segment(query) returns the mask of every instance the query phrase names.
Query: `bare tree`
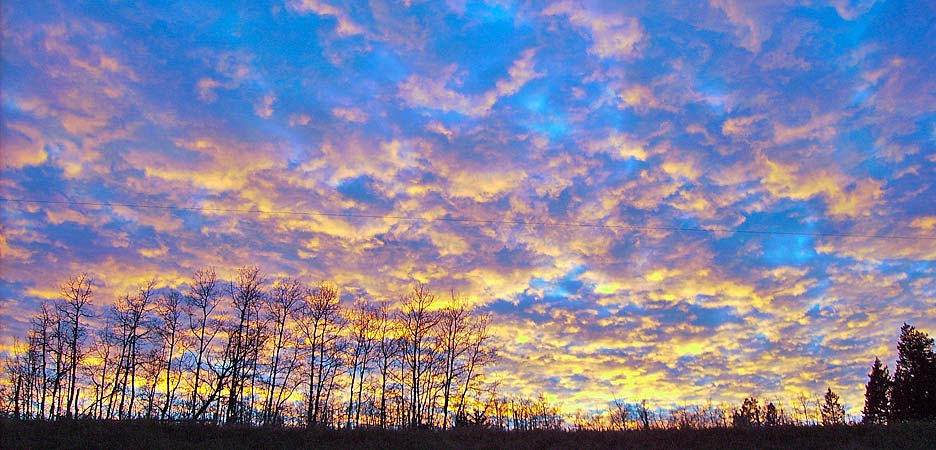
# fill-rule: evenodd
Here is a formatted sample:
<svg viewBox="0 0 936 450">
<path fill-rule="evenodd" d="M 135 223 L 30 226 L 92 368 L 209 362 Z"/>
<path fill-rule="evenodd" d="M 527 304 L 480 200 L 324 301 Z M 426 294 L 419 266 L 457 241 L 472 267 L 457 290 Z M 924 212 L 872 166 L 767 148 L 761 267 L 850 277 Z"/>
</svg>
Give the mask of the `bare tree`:
<svg viewBox="0 0 936 450">
<path fill-rule="evenodd" d="M 137 295 L 133 296 L 127 295 L 119 299 L 112 309 L 116 325 L 119 329 L 121 348 L 121 363 L 117 366 L 118 373 L 122 375 L 119 381 L 115 383 L 114 389 L 119 391 L 118 418 L 123 418 L 125 412 L 124 408 L 128 388 L 129 390 L 129 399 L 126 411 L 127 415 L 132 417 L 136 395 L 136 380 L 142 341 L 153 329 L 148 326 L 146 316 L 152 305 L 156 281 L 153 279 L 139 287 Z"/>
<path fill-rule="evenodd" d="M 468 393 L 479 381 L 482 368 L 493 363 L 497 357 L 497 351 L 489 345 L 491 335 L 488 326 L 490 322 L 490 315 L 478 315 L 472 311 L 468 325 L 467 348 L 463 365 L 463 384 L 458 409 L 458 415 L 465 416 L 465 407 Z"/>
<path fill-rule="evenodd" d="M 450 427 L 455 423 L 488 423 L 488 404 L 467 413 L 474 393 L 480 392 L 482 368 L 492 360 L 486 316 L 479 315 L 454 296 L 451 304 L 439 311 L 433 295 L 424 285 L 417 285 L 403 298 L 401 308 L 393 311 L 388 303 L 373 306 L 364 300 L 343 311 L 337 288 L 323 282 L 312 290 L 295 280 L 278 280 L 267 293 L 264 280 L 257 267 L 244 267 L 226 286 L 224 303 L 217 273 L 211 268 L 195 271 L 185 296 L 175 290 L 158 291 L 155 279 L 142 284 L 137 291 L 118 297 L 90 335 L 91 283 L 85 274 L 62 283 L 62 301 L 46 302 L 32 319 L 25 344 L 6 360 L 7 382 L 0 384 L 0 412 L 19 417 L 57 417 L 82 415 L 110 419 L 184 417 L 215 422 L 273 424 L 302 423 L 302 416 L 291 415 L 303 407 L 306 426 L 359 426 L 365 424 Z M 527 412 L 547 423 L 540 402 L 531 402 Z M 297 391 L 306 387 L 305 405 L 291 402 Z"/>
<path fill-rule="evenodd" d="M 636 410 L 640 429 L 646 430 L 650 429 L 651 425 L 651 421 L 653 413 L 651 409 L 648 407 L 646 398 L 636 405 Z"/>
<path fill-rule="evenodd" d="M 96 367 L 89 367 L 89 377 L 94 387 L 94 400 L 92 404 L 92 415 L 97 418 L 102 418 L 110 414 L 104 410 L 104 402 L 111 399 L 114 392 L 113 386 L 116 379 L 114 372 L 114 354 L 118 345 L 118 338 L 113 331 L 111 319 L 109 317 L 103 327 L 95 333 L 95 340 L 92 346 L 92 358 L 97 361 Z"/>
<path fill-rule="evenodd" d="M 627 429 L 627 424 L 630 419 L 630 409 L 626 402 L 619 399 L 614 399 L 610 406 L 610 412 L 609 419 L 612 430 L 620 430 L 622 431 Z"/>
<path fill-rule="evenodd" d="M 463 299 L 457 298 L 454 291 L 452 291 L 450 304 L 441 310 L 439 317 L 438 328 L 441 356 L 443 361 L 442 376 L 443 415 L 442 428 L 447 429 L 449 422 L 449 406 L 453 393 L 453 386 L 458 378 L 466 373 L 467 365 L 463 365 L 461 361 L 471 348 L 471 329 L 469 323 L 470 312 Z"/>
<path fill-rule="evenodd" d="M 260 335 L 263 327 L 256 326 L 256 320 L 259 316 L 260 309 L 264 295 L 264 287 L 265 281 L 258 267 L 244 267 L 239 270 L 235 281 L 231 282 L 229 290 L 233 308 L 235 322 L 228 333 L 230 343 L 229 348 L 230 368 L 227 414 L 227 423 L 237 423 L 243 421 L 242 401 L 245 385 L 249 376 L 249 371 L 253 369 L 258 346 L 262 339 Z"/>
<path fill-rule="evenodd" d="M 160 412 L 160 419 L 165 419 L 172 416 L 172 406 L 176 390 L 182 378 L 178 375 L 176 384 L 172 384 L 173 364 L 176 349 L 179 345 L 181 340 L 182 296 L 178 291 L 172 290 L 160 298 L 157 307 L 157 313 L 161 322 L 158 334 L 162 341 L 164 351 L 165 373 L 165 400 Z"/>
<path fill-rule="evenodd" d="M 57 368 L 53 363 L 55 344 L 57 335 L 56 330 L 60 322 L 57 317 L 57 310 L 53 309 L 47 301 L 40 304 L 40 309 L 32 319 L 28 337 L 31 352 L 35 352 L 34 363 L 34 372 L 37 379 L 35 383 L 38 397 L 38 418 L 52 417 L 52 404 L 54 404 L 54 395 L 49 404 L 48 416 L 46 407 L 48 399 L 52 390 L 52 384 L 60 378 Z"/>
<path fill-rule="evenodd" d="M 311 427 L 325 420 L 324 406 L 328 403 L 333 385 L 334 374 L 340 363 L 336 350 L 339 346 L 339 335 L 344 323 L 341 314 L 341 308 L 337 289 L 326 283 L 322 282 L 317 289 L 309 291 L 305 297 L 305 303 L 297 313 L 297 323 L 302 333 L 310 352 L 307 377 L 308 387 L 306 420 L 307 426 Z"/>
<path fill-rule="evenodd" d="M 819 422 L 813 420 L 810 406 L 811 401 L 809 399 L 806 393 L 802 392 L 797 395 L 793 408 L 794 408 L 794 414 L 800 425 L 813 425 Z"/>
<path fill-rule="evenodd" d="M 194 342 L 192 351 L 195 359 L 194 376 L 192 386 L 190 416 L 194 419 L 199 409 L 200 393 L 203 372 L 214 338 L 220 330 L 220 322 L 214 319 L 213 314 L 220 300 L 217 276 L 213 267 L 196 271 L 190 284 L 190 292 L 186 299 L 186 313 L 188 317 L 188 328 Z"/>
<path fill-rule="evenodd" d="M 410 407 L 407 420 L 409 426 L 418 427 L 423 424 L 423 409 L 427 401 L 428 387 L 425 383 L 435 356 L 431 334 L 439 319 L 438 313 L 430 309 L 435 301 L 435 297 L 424 284 L 418 283 L 414 287 L 412 292 L 403 299 L 400 314 L 400 322 L 404 346 L 403 350 L 404 362 L 408 372 L 409 403 Z"/>
<path fill-rule="evenodd" d="M 146 383 L 144 386 L 145 390 L 142 394 L 142 399 L 146 401 L 144 418 L 151 419 L 156 417 L 156 411 L 157 407 L 156 400 L 157 390 L 164 362 L 164 348 L 160 345 L 153 345 L 140 355 L 138 359 L 141 369 L 140 371 L 141 377 Z M 163 343 L 161 339 L 156 341 L 159 344 Z"/>
<path fill-rule="evenodd" d="M 16 338 L 14 338 L 12 349 L 12 353 L 5 358 L 4 364 L 4 368 L 9 378 L 6 385 L 0 387 L 0 411 L 5 411 L 11 413 L 13 418 L 17 420 L 24 418 L 29 400 L 29 374 L 28 351 L 24 353 L 20 351 L 20 346 Z"/>
<path fill-rule="evenodd" d="M 390 311 L 388 303 L 384 302 L 377 307 L 375 318 L 375 341 L 380 382 L 379 425 L 385 429 L 387 425 L 387 395 L 388 383 L 391 373 L 401 349 L 401 342 L 398 336 L 399 332 L 398 325 Z"/>
<path fill-rule="evenodd" d="M 351 377 L 350 384 L 350 395 L 347 408 L 346 427 L 352 427 L 352 413 L 355 409 L 355 380 L 357 380 L 357 407 L 354 419 L 354 425 L 360 424 L 360 407 L 365 375 L 367 370 L 368 363 L 372 355 L 372 348 L 374 344 L 375 311 L 364 298 L 354 304 L 349 314 L 350 339 L 348 344 L 348 361 L 347 368 Z"/>
<path fill-rule="evenodd" d="M 91 316 L 89 312 L 92 294 L 92 281 L 86 273 L 65 280 L 61 287 L 63 302 L 59 304 L 59 309 L 66 326 L 65 343 L 68 350 L 67 368 L 68 376 L 66 410 L 66 416 L 71 417 L 74 411 L 77 416 L 77 371 L 81 356 L 82 346 L 82 341 L 86 333 L 86 325 L 83 320 Z"/>
<path fill-rule="evenodd" d="M 306 288 L 297 280 L 284 279 L 275 283 L 265 304 L 268 321 L 272 326 L 272 344 L 267 382 L 267 395 L 264 405 L 262 420 L 264 424 L 278 423 L 282 406 L 295 387 L 292 381 L 294 372 L 300 367 L 302 353 L 299 347 L 294 326 L 291 321 L 300 311 Z"/>
</svg>

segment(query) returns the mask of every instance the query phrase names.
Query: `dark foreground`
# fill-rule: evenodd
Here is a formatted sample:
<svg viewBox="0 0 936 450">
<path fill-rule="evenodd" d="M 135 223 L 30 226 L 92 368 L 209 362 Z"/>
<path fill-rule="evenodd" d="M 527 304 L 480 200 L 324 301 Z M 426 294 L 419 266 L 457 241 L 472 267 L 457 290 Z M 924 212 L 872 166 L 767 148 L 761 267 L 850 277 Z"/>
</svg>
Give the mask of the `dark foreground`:
<svg viewBox="0 0 936 450">
<path fill-rule="evenodd" d="M 397 431 L 373 429 L 345 430 L 308 430 L 273 428 L 225 427 L 191 424 L 170 424 L 141 421 L 68 421 L 50 422 L 1 420 L 0 425 L 0 448 L 8 450 L 21 449 L 280 449 L 288 448 L 311 449 L 675 449 L 936 449 L 936 423 L 908 423 L 885 427 L 858 426 L 814 427 L 789 427 L 750 429 L 667 430 L 611 432 L 579 432 L 545 431 L 509 432 L 480 429 L 458 429 L 447 431 L 417 430 Z"/>
</svg>

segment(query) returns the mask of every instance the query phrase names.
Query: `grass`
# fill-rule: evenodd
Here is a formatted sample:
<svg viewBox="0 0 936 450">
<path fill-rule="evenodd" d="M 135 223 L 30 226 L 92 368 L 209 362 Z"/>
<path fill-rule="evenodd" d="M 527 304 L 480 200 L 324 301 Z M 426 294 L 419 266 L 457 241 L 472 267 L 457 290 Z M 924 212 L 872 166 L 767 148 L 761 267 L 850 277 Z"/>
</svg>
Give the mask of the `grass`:
<svg viewBox="0 0 936 450">
<path fill-rule="evenodd" d="M 514 450 L 543 449 L 936 449 L 936 423 L 906 423 L 885 427 L 870 426 L 788 427 L 749 429 L 664 430 L 612 432 L 586 431 L 537 431 L 515 432 L 468 428 L 445 431 L 431 430 L 410 430 L 400 431 L 373 429 L 344 430 L 237 427 L 226 427 L 185 423 L 162 423 L 147 421 L 16 421 L 3 419 L 0 423 L 0 448 L 8 450 L 21 449 L 272 449 L 290 448 L 303 449 L 506 449 Z"/>
</svg>

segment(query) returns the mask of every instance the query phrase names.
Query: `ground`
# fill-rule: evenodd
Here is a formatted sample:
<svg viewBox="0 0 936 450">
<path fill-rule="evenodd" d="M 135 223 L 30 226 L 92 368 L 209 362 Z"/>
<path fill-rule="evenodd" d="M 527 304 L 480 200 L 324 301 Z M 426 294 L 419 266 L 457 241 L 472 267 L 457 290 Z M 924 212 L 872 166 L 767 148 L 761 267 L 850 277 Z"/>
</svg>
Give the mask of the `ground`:
<svg viewBox="0 0 936 450">
<path fill-rule="evenodd" d="M 144 421 L 61 421 L 55 422 L 2 420 L 0 424 L 0 448 L 9 450 L 23 449 L 287 449 L 484 449 L 791 449 L 936 449 L 936 423 L 908 423 L 887 427 L 865 426 L 809 427 L 787 427 L 752 429 L 666 430 L 611 432 L 581 431 L 577 432 L 555 431 L 508 432 L 484 429 L 457 429 L 448 431 L 418 430 L 397 431 L 373 429 L 343 430 L 318 430 L 242 427 L 222 427 L 192 424 L 169 424 Z"/>
</svg>

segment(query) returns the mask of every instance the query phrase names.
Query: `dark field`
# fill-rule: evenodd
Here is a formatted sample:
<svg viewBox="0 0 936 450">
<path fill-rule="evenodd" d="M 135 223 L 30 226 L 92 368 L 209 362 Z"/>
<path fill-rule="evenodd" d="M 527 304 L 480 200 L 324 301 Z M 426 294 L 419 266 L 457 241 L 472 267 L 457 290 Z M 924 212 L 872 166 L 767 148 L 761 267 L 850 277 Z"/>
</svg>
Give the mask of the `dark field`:
<svg viewBox="0 0 936 450">
<path fill-rule="evenodd" d="M 308 430 L 281 428 L 226 427 L 189 424 L 170 424 L 139 421 L 127 422 L 90 421 L 28 422 L 4 420 L 0 424 L 0 448 L 9 450 L 18 449 L 277 449 L 289 448 L 310 449 L 575 449 L 911 449 L 936 449 L 936 423 L 905 423 L 887 427 L 861 426 L 811 427 L 788 427 L 749 429 L 668 430 L 609 432 L 582 431 L 578 432 L 542 431 L 510 432 L 467 428 L 447 431 L 419 430 L 396 431 L 375 429 L 343 430 Z"/>
</svg>

